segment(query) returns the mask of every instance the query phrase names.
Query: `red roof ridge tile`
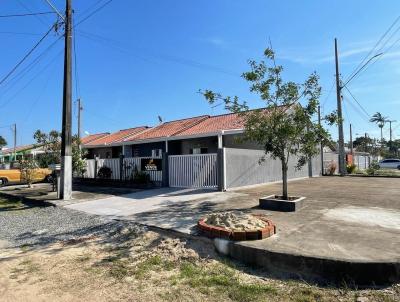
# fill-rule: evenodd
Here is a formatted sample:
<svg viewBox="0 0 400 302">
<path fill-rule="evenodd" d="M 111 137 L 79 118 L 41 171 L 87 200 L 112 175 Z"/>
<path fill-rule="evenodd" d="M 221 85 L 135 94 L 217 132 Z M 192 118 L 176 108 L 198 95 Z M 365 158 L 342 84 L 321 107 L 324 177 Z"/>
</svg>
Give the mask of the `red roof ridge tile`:
<svg viewBox="0 0 400 302">
<path fill-rule="evenodd" d="M 203 117 L 192 124 L 187 126 L 182 129 L 175 132 L 171 135 L 167 136 L 169 137 L 174 136 L 191 128 L 208 119 L 212 116 L 208 115 L 203 115 L 205 116 L 200 116 L 198 117 Z"/>
<path fill-rule="evenodd" d="M 165 122 L 158 125 L 153 128 L 155 128 L 164 124 L 166 124 L 170 123 L 183 121 L 193 119 L 199 118 L 210 117 L 210 115 L 197 115 L 199 116 L 195 116 L 186 118 L 178 119 L 170 121 Z"/>
</svg>

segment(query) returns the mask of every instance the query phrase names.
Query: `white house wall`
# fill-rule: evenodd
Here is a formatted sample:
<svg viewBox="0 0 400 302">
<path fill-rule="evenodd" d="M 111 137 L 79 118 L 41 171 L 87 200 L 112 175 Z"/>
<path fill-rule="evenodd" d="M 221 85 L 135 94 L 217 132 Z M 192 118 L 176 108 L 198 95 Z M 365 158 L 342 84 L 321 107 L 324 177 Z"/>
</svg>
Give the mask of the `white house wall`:
<svg viewBox="0 0 400 302">
<path fill-rule="evenodd" d="M 281 164 L 279 160 L 275 160 L 269 157 L 267 157 L 265 161 L 259 164 L 259 160 L 263 155 L 265 151 L 258 150 L 231 148 L 225 148 L 225 185 L 227 189 L 232 188 L 278 181 L 282 180 Z M 297 158 L 293 156 L 289 159 L 288 179 L 300 178 L 309 176 L 308 165 L 303 166 L 301 170 L 296 170 Z M 320 175 L 321 167 L 320 157 L 317 156 L 312 159 L 312 173 L 314 177 Z"/>
</svg>

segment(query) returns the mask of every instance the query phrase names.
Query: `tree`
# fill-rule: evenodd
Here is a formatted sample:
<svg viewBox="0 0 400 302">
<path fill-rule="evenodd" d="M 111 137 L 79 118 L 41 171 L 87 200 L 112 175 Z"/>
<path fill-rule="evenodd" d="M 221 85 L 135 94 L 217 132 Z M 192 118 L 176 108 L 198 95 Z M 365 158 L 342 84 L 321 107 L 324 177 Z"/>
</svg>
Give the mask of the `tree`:
<svg viewBox="0 0 400 302">
<path fill-rule="evenodd" d="M 36 161 L 32 158 L 27 158 L 25 159 L 19 160 L 19 167 L 21 178 L 21 180 L 27 183 L 29 188 L 32 184 L 33 183 L 35 170 L 37 169 L 37 165 Z"/>
<path fill-rule="evenodd" d="M 250 91 L 257 94 L 265 104 L 265 108 L 250 110 L 246 102 L 241 102 L 237 96 L 231 97 L 225 97 L 210 90 L 200 91 L 211 105 L 218 100 L 222 100 L 226 109 L 241 116 L 244 123 L 244 140 L 253 141 L 264 147 L 265 154 L 259 161 L 265 161 L 267 155 L 280 160 L 282 173 L 282 198 L 288 200 L 288 194 L 287 176 L 289 157 L 297 156 L 297 168 L 304 166 L 311 157 L 319 153 L 317 142 L 329 140 L 329 135 L 323 127 L 314 122 L 318 107 L 321 90 L 316 73 L 311 74 L 302 85 L 291 81 L 285 83 L 282 78 L 283 67 L 276 65 L 274 52 L 269 48 L 264 51 L 265 60 L 258 62 L 249 59 L 250 70 L 241 75 L 250 85 Z M 332 124 L 337 121 L 337 115 L 333 113 L 326 116 L 325 120 Z M 300 105 L 300 101 L 305 101 L 305 106 Z"/>
<path fill-rule="evenodd" d="M 61 161 L 61 133 L 55 130 L 53 130 L 48 133 L 42 132 L 41 130 L 37 130 L 34 134 L 34 138 L 39 146 L 43 147 L 44 154 L 38 155 L 38 160 L 39 166 L 43 168 L 47 168 L 51 164 L 59 164 Z M 85 152 L 81 150 L 80 145 L 80 140 L 75 134 L 72 138 L 72 165 L 73 171 L 81 175 L 85 170 L 85 163 L 83 157 Z"/>
<path fill-rule="evenodd" d="M 53 130 L 48 133 L 42 132 L 41 130 L 37 130 L 33 136 L 36 141 L 37 146 L 42 148 L 45 153 L 38 156 L 38 163 L 41 168 L 46 168 L 52 164 L 59 164 L 61 161 L 61 135 L 59 131 Z"/>
<path fill-rule="evenodd" d="M 357 137 L 353 142 L 353 146 L 357 151 L 362 152 L 367 152 L 372 153 L 373 139 L 369 138 L 371 137 L 359 136 L 361 137 Z"/>
<path fill-rule="evenodd" d="M 7 145 L 7 141 L 1 136 L 0 137 L 0 149 L 5 146 Z"/>
<path fill-rule="evenodd" d="M 383 141 L 383 129 L 386 123 L 387 122 L 389 121 L 388 118 L 383 116 L 380 112 L 377 112 L 371 117 L 370 122 L 376 123 L 380 129 L 381 135 L 381 144 Z"/>
</svg>

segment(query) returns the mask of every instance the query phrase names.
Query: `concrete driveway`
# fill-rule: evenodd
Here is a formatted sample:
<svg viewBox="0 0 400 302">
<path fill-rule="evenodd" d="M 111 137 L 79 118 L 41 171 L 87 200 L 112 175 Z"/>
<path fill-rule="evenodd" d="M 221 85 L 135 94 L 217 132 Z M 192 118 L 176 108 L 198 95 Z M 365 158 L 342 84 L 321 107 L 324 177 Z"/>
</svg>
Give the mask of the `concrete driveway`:
<svg viewBox="0 0 400 302">
<path fill-rule="evenodd" d="M 258 199 L 263 196 L 279 193 L 282 185 L 277 183 L 222 193 L 210 190 L 177 189 L 163 188 L 72 204 L 67 207 L 93 214 L 108 216 L 112 218 L 127 219 L 143 224 L 170 229 L 186 233 L 196 233 L 196 221 L 206 213 L 228 210 L 242 210 L 246 212 L 266 215 L 277 224 L 278 234 L 267 240 L 241 242 L 240 245 L 280 253 L 288 252 L 315 257 L 367 261 L 400 261 L 400 178 L 322 177 L 289 182 L 289 192 L 295 196 L 307 196 L 304 208 L 294 213 L 266 211 L 258 208 Z"/>
<path fill-rule="evenodd" d="M 198 189 L 159 188 L 156 189 L 146 190 L 123 195 L 104 198 L 70 204 L 65 207 L 77 210 L 92 214 L 106 216 L 113 219 L 126 219 L 135 221 L 147 225 L 170 229 L 186 233 L 191 233 L 200 216 L 213 211 L 220 206 L 225 204 L 231 199 L 246 195 L 242 193 L 230 192 L 218 192 L 214 190 Z"/>
</svg>

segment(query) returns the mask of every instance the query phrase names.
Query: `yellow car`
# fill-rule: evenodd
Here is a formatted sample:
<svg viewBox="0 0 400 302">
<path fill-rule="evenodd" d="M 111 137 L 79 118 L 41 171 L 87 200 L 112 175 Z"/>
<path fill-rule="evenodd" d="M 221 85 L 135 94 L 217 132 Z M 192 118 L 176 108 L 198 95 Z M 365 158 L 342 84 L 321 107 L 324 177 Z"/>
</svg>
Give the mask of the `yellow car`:
<svg viewBox="0 0 400 302">
<path fill-rule="evenodd" d="M 21 178 L 21 174 L 20 170 L 16 169 L 0 169 L 0 187 L 4 186 L 8 184 L 21 184 L 25 181 Z M 48 169 L 44 169 L 38 168 L 39 169 L 35 169 L 33 176 L 33 182 L 51 181 L 51 175 L 52 171 Z"/>
</svg>

